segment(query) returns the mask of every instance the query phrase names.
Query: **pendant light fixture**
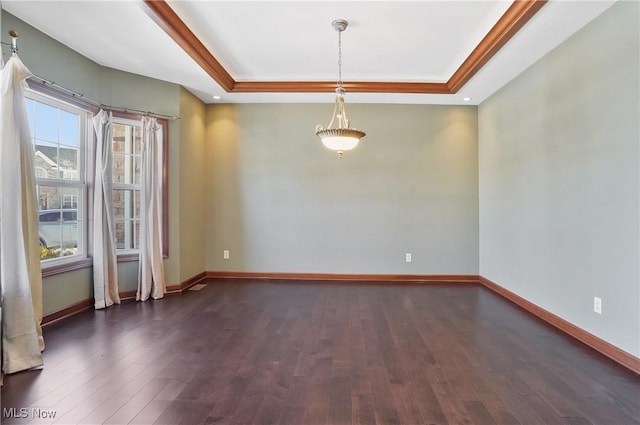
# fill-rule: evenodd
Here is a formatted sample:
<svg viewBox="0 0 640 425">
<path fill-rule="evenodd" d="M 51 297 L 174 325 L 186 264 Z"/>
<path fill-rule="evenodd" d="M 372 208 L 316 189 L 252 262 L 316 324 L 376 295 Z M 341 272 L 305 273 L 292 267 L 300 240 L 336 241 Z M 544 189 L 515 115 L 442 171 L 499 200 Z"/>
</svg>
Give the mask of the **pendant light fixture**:
<svg viewBox="0 0 640 425">
<path fill-rule="evenodd" d="M 348 25 L 348 21 L 341 19 L 337 19 L 332 22 L 332 26 L 338 33 L 338 79 L 337 83 L 335 104 L 332 118 L 326 129 L 319 125 L 316 128 L 316 135 L 319 136 L 324 146 L 329 149 L 337 151 L 339 157 L 342 158 L 345 151 L 355 148 L 358 144 L 360 139 L 365 136 L 364 132 L 355 128 L 350 128 L 350 123 L 347 118 L 344 101 L 345 91 L 343 87 L 342 76 L 342 48 L 341 35 Z M 337 127 L 333 128 L 335 122 Z"/>
</svg>

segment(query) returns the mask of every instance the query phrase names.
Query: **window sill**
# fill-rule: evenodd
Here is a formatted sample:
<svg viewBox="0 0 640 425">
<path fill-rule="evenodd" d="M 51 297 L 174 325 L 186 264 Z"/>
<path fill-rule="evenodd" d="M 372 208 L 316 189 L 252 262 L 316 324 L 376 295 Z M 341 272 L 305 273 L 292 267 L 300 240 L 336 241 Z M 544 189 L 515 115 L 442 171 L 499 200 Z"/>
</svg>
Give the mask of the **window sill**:
<svg viewBox="0 0 640 425">
<path fill-rule="evenodd" d="M 93 263 L 93 259 L 89 257 L 84 258 L 62 263 L 42 267 L 42 278 L 89 267 L 92 267 Z M 117 262 L 119 263 L 137 261 L 139 260 L 139 252 L 129 252 L 117 255 Z M 163 256 L 164 260 L 169 257 Z"/>
<path fill-rule="evenodd" d="M 79 259 L 46 266 L 42 266 L 42 278 L 81 269 L 91 267 L 93 266 L 93 259 L 89 257 Z M 140 255 L 134 251 L 129 253 L 121 254 L 117 255 L 117 263 L 125 262 L 138 261 Z"/>
<path fill-rule="evenodd" d="M 140 253 L 131 251 L 132 252 L 127 252 L 119 254 L 117 254 L 117 261 L 118 263 L 127 262 L 138 261 L 139 259 L 139 254 Z"/>
<path fill-rule="evenodd" d="M 48 266 L 42 267 L 42 277 L 47 277 L 67 272 L 84 268 L 91 267 L 93 262 L 92 258 L 88 257 L 66 262 L 52 265 Z"/>
<path fill-rule="evenodd" d="M 119 263 L 124 262 L 139 261 L 139 252 L 137 251 L 127 251 L 116 255 L 118 256 L 117 257 L 117 262 Z M 165 260 L 170 257 L 167 256 L 169 255 L 163 253 L 163 260 Z"/>
</svg>

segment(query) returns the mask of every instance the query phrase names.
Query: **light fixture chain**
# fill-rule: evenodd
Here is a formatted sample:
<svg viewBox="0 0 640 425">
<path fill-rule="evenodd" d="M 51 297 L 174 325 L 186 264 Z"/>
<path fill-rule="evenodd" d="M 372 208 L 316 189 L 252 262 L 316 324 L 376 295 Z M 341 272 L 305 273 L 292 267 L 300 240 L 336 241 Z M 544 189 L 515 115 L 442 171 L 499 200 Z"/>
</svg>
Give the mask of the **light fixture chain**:
<svg viewBox="0 0 640 425">
<path fill-rule="evenodd" d="M 337 84 L 339 88 L 342 88 L 343 83 L 342 80 L 342 47 L 341 36 L 342 32 L 340 29 L 338 32 L 338 48 L 339 46 L 338 63 L 339 73 L 338 80 Z"/>
</svg>

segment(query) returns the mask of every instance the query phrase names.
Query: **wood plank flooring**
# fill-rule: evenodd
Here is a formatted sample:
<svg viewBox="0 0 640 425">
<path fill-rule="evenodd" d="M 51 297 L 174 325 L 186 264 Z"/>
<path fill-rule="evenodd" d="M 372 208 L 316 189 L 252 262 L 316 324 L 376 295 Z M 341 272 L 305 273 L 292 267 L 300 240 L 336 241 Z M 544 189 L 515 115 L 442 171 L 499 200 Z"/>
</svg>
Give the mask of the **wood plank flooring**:
<svg viewBox="0 0 640 425">
<path fill-rule="evenodd" d="M 101 311 L 87 312 L 46 327 L 45 369 L 7 376 L 2 391 L 3 424 L 253 424 L 328 425 L 508 424 L 623 425 L 640 424 L 640 378 L 517 308 L 481 286 L 458 284 L 403 284 L 210 280 L 204 289 L 145 303 L 130 302 Z M 42 412 L 56 417 L 42 418 Z"/>
</svg>

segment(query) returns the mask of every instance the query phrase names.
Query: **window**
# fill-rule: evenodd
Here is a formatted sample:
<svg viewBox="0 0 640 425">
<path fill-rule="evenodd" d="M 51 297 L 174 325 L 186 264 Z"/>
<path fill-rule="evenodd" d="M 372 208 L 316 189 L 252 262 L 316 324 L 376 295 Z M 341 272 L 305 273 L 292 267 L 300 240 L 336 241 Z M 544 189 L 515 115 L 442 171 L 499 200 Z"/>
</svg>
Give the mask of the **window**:
<svg viewBox="0 0 640 425">
<path fill-rule="evenodd" d="M 29 89 L 26 93 L 26 103 L 32 140 L 34 148 L 34 161 L 39 209 L 39 235 L 43 277 L 88 266 L 92 264 L 89 242 L 91 238 L 87 205 L 91 197 L 92 160 L 94 135 L 91 118 L 98 110 L 90 103 L 79 100 L 77 96 L 39 82 L 28 80 Z M 141 116 L 114 111 L 113 162 L 113 193 L 118 261 L 138 260 L 140 214 Z M 168 256 L 167 174 L 168 120 L 159 118 L 158 122 L 162 128 L 163 158 L 163 237 L 164 257 Z"/>
<path fill-rule="evenodd" d="M 86 257 L 87 238 L 85 201 L 87 190 L 85 175 L 85 153 L 88 128 L 88 118 L 85 110 L 28 90 L 26 102 L 31 136 L 35 153 L 34 160 L 39 210 L 39 237 L 41 248 L 41 260 L 49 264 Z"/>
<path fill-rule="evenodd" d="M 141 147 L 142 130 L 140 121 L 131 120 L 120 118 L 114 118 L 112 146 L 113 156 L 112 172 L 113 176 L 113 198 L 115 222 L 116 250 L 127 251 L 139 249 L 140 209 L 140 181 Z"/>
<path fill-rule="evenodd" d="M 113 162 L 112 166 L 114 215 L 115 219 L 116 246 L 119 261 L 138 260 L 137 251 L 139 249 L 140 223 L 142 140 L 142 126 L 140 117 L 122 113 L 114 113 L 112 146 Z M 166 172 L 168 141 L 168 119 L 158 119 L 158 124 L 162 127 L 163 175 L 163 235 L 163 257 L 168 257 L 167 173 Z"/>
<path fill-rule="evenodd" d="M 77 208 L 78 202 L 77 196 L 75 195 L 63 195 L 63 208 Z"/>
</svg>

